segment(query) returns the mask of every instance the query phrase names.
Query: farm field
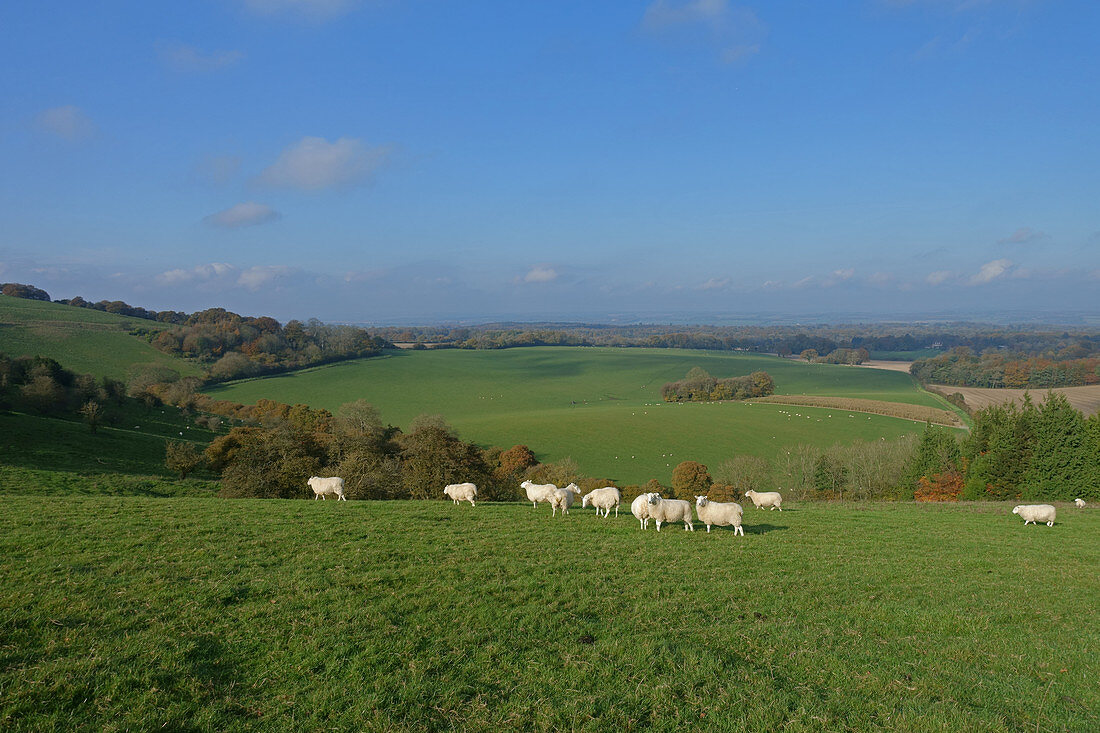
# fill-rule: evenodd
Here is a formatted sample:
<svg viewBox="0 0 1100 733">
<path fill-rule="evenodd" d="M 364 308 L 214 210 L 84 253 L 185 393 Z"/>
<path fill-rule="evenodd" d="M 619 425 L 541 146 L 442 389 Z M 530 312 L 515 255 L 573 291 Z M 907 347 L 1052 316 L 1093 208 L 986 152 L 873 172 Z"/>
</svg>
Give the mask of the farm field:
<svg viewBox="0 0 1100 733">
<path fill-rule="evenodd" d="M 157 365 L 174 369 L 184 376 L 200 375 L 201 370 L 193 364 L 160 352 L 140 339 L 130 335 L 127 330 L 136 325 L 149 326 L 149 321 L 73 306 L 9 297 L 0 297 L 0 352 L 12 357 L 41 355 L 55 359 L 64 367 L 78 373 L 124 379 L 134 366 Z"/>
<path fill-rule="evenodd" d="M 404 426 L 421 413 L 443 414 L 464 438 L 488 445 L 528 444 L 544 461 L 571 456 L 585 473 L 637 484 L 655 477 L 667 483 L 677 462 L 696 459 L 713 466 L 739 452 L 771 457 L 782 448 L 802 443 L 824 446 L 857 440 L 892 439 L 921 429 L 924 425 L 897 418 L 851 413 L 835 409 L 740 403 L 662 404 L 659 391 L 665 382 L 681 379 L 695 365 L 720 378 L 764 369 L 774 376 L 777 394 L 806 394 L 864 398 L 942 408 L 940 399 L 919 390 L 908 374 L 797 362 L 768 356 L 685 350 L 544 347 L 491 351 L 401 351 L 385 356 L 215 387 L 206 391 L 213 397 L 245 403 L 267 398 L 336 410 L 343 403 L 363 398 L 378 407 L 385 422 Z"/>
<path fill-rule="evenodd" d="M 1095 631 L 1100 603 L 1100 511 L 1061 508 L 1055 528 L 1025 526 L 1002 504 L 959 505 L 795 503 L 782 513 L 747 509 L 744 538 L 729 530 L 641 532 L 630 515 L 604 520 L 578 508 L 562 520 L 523 504 L 454 507 L 444 502 L 359 502 L 71 497 L 62 502 L 8 494 L 0 524 L 0 726 L 7 730 L 77 729 L 650 730 L 1094 730 L 1100 727 L 1100 668 Z"/>
<path fill-rule="evenodd" d="M 1037 404 L 1045 401 L 1048 389 L 1026 390 L 1022 389 L 959 387 L 947 385 L 931 385 L 936 389 L 946 394 L 957 392 L 962 394 L 968 406 L 975 410 L 1008 402 L 1022 403 L 1025 394 L 1029 393 Z M 1053 388 L 1052 391 L 1064 394 L 1071 405 L 1087 416 L 1100 412 L 1100 385 Z"/>
</svg>

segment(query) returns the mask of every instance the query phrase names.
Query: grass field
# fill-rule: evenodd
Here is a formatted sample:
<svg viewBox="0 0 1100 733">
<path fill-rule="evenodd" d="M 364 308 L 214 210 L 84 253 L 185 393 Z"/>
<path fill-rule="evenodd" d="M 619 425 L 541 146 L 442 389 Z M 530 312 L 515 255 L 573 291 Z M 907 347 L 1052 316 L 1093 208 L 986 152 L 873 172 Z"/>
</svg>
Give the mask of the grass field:
<svg viewBox="0 0 1100 733">
<path fill-rule="evenodd" d="M 1100 667 L 1096 630 L 1100 597 L 1100 511 L 1062 509 L 1054 528 L 1025 526 L 1004 505 L 796 504 L 782 513 L 746 510 L 746 537 L 729 532 L 640 531 L 631 516 L 602 520 L 581 509 L 558 521 L 525 505 L 452 506 L 442 502 L 359 502 L 71 497 L 63 501 L 8 495 L 0 519 L 0 723 L 5 730 L 654 730 L 725 730 L 1084 731 L 1100 729 Z"/>
<path fill-rule="evenodd" d="M 126 333 L 133 325 L 150 326 L 150 321 L 60 304 L 0 296 L 0 351 L 12 357 L 41 355 L 55 359 L 64 367 L 75 372 L 125 379 L 132 367 L 148 365 L 166 366 L 186 375 L 201 375 L 201 370 L 191 363 L 160 352 L 144 341 Z"/>
<path fill-rule="evenodd" d="M 400 351 L 386 356 L 216 387 L 207 391 L 215 397 L 249 404 L 263 397 L 335 410 L 344 403 L 363 398 L 378 406 L 385 422 L 405 426 L 419 413 L 443 414 L 466 439 L 489 445 L 527 444 L 545 461 L 571 456 L 585 473 L 637 484 L 654 477 L 668 484 L 673 467 L 681 460 L 699 460 L 712 467 L 740 452 L 771 457 L 782 448 L 802 443 L 823 447 L 855 440 L 892 439 L 921 429 L 914 422 L 890 417 L 858 414 L 835 409 L 804 408 L 796 418 L 780 405 L 736 403 L 662 404 L 659 391 L 664 383 L 680 379 L 694 366 L 702 366 L 719 378 L 764 369 L 774 377 L 777 393 L 854 397 L 942 408 L 940 399 L 918 389 L 910 376 L 897 372 L 808 363 L 757 355 L 662 349 L 561 348 L 548 347 L 490 351 Z"/>
</svg>

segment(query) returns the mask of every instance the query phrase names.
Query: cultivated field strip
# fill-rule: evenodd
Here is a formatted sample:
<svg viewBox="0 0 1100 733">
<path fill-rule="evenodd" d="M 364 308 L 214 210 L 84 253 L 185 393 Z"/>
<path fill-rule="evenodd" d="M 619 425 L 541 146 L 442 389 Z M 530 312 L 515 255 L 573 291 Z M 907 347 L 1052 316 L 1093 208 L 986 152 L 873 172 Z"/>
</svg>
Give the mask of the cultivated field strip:
<svg viewBox="0 0 1100 733">
<path fill-rule="evenodd" d="M 1030 394 L 1032 400 L 1037 404 L 1045 401 L 1048 391 L 1053 391 L 1065 395 L 1070 404 L 1087 416 L 1100 412 L 1100 385 L 1053 388 L 1053 390 L 1039 389 L 1026 390 L 1021 389 L 961 387 L 946 385 L 929 385 L 929 388 L 943 395 L 947 395 L 958 392 L 962 394 L 967 405 L 974 410 L 1009 402 L 1022 403 L 1026 394 Z"/>
<path fill-rule="evenodd" d="M 774 395 L 766 397 L 751 399 L 756 403 L 785 404 L 811 407 L 834 408 L 839 410 L 884 415 L 905 419 L 954 427 L 962 427 L 962 420 L 954 412 L 925 406 L 854 398 L 843 398 L 806 395 L 801 396 Z"/>
</svg>

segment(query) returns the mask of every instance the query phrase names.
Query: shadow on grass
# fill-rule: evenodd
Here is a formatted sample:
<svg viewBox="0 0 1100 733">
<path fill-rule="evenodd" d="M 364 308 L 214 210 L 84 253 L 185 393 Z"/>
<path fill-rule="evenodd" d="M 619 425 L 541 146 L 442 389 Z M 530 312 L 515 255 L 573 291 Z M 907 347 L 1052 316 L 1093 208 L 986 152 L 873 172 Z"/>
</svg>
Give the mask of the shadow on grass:
<svg viewBox="0 0 1100 733">
<path fill-rule="evenodd" d="M 746 535 L 762 535 L 770 532 L 788 529 L 788 527 L 784 525 L 758 524 L 753 525 L 743 524 L 743 529 Z"/>
</svg>

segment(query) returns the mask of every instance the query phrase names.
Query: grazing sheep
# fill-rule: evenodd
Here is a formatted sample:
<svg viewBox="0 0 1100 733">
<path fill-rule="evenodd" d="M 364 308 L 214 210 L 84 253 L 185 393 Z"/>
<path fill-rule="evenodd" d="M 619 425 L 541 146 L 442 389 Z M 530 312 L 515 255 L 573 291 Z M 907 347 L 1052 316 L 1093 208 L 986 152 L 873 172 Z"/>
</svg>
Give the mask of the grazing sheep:
<svg viewBox="0 0 1100 733">
<path fill-rule="evenodd" d="M 1056 514 L 1056 510 L 1054 506 L 1046 504 L 1040 504 L 1036 505 L 1017 505 L 1012 511 L 1013 514 L 1017 514 L 1025 519 L 1025 524 L 1030 523 L 1044 522 L 1049 526 L 1053 526 L 1055 521 Z"/>
<path fill-rule="evenodd" d="M 315 500 L 318 498 L 325 500 L 326 495 L 332 494 L 337 497 L 337 501 L 342 500 L 346 501 L 346 497 L 344 493 L 344 479 L 339 477 L 331 477 L 325 478 L 313 476 L 307 482 L 315 494 Z"/>
<path fill-rule="evenodd" d="M 1080 498 L 1076 498 L 1074 502 L 1075 506 L 1078 508 L 1083 508 L 1086 506 L 1086 502 Z"/>
<path fill-rule="evenodd" d="M 635 498 L 632 502 L 631 507 L 632 514 L 640 521 L 640 528 L 644 530 L 648 528 L 648 522 L 650 517 L 648 509 L 650 496 L 659 496 L 659 494 L 644 493 Z"/>
<path fill-rule="evenodd" d="M 648 494 L 648 509 L 650 517 L 655 520 L 658 533 L 663 522 L 683 521 L 685 530 L 694 531 L 693 516 L 690 503 L 684 500 L 668 499 L 662 499 L 658 494 Z"/>
<path fill-rule="evenodd" d="M 582 508 L 591 505 L 595 507 L 598 516 L 602 508 L 604 511 L 603 515 L 605 518 L 609 515 L 611 507 L 614 507 L 616 516 L 617 517 L 619 506 L 621 502 L 621 493 L 619 489 L 613 486 L 609 486 L 592 490 L 582 498 Z"/>
<path fill-rule="evenodd" d="M 744 535 L 742 524 L 743 508 L 735 502 L 710 502 L 705 494 L 704 496 L 696 496 L 696 512 L 700 521 L 706 524 L 708 534 L 712 525 L 725 526 L 734 526 L 735 537 L 738 533 Z"/>
<path fill-rule="evenodd" d="M 778 509 L 782 511 L 781 505 L 782 499 L 781 495 L 777 492 L 757 492 L 751 489 L 745 492 L 745 496 L 751 500 L 757 508 L 769 507 L 771 509 Z"/>
<path fill-rule="evenodd" d="M 532 502 L 533 508 L 540 502 L 550 502 L 550 495 L 559 489 L 555 484 L 535 484 L 527 479 L 519 485 L 525 490 L 527 499 Z"/>
<path fill-rule="evenodd" d="M 444 494 L 451 498 L 456 506 L 462 501 L 469 501 L 472 506 L 476 506 L 475 501 L 477 494 L 477 488 L 475 484 L 467 482 L 466 483 L 454 484 L 446 486 L 444 490 Z"/>
<path fill-rule="evenodd" d="M 550 494 L 549 502 L 552 508 L 552 516 L 556 516 L 559 508 L 563 516 L 569 513 L 568 511 L 574 502 L 576 493 L 567 488 L 558 489 Z"/>
</svg>

